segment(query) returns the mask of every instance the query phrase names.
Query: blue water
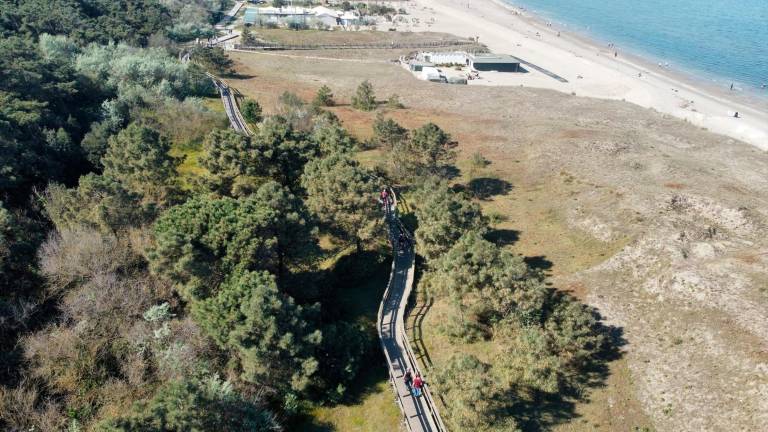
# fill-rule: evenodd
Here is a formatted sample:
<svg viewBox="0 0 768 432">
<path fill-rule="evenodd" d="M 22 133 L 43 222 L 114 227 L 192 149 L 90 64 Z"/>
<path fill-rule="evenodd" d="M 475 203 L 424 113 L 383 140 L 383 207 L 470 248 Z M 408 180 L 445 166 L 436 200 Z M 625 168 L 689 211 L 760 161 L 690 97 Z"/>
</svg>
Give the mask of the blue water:
<svg viewBox="0 0 768 432">
<path fill-rule="evenodd" d="M 764 84 L 768 85 L 768 0 L 506 0 L 511 4 L 524 7 L 534 13 L 552 21 L 555 27 L 587 34 L 607 43 L 615 43 L 620 53 L 625 50 L 645 56 L 655 62 L 669 63 L 669 67 L 695 73 L 728 90 L 733 81 L 736 89 L 758 94 L 768 95 L 768 89 L 760 88 Z"/>
</svg>

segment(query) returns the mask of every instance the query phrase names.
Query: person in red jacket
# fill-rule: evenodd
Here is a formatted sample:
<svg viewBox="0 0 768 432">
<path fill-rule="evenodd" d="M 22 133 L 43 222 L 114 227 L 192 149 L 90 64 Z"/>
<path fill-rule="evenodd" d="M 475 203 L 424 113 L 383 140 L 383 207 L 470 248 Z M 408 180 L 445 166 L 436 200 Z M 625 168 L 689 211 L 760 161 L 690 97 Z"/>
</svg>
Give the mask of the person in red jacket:
<svg viewBox="0 0 768 432">
<path fill-rule="evenodd" d="M 421 395 L 423 386 L 424 386 L 424 382 L 422 378 L 418 373 L 413 380 L 412 386 L 414 390 L 414 396 L 418 397 L 419 396 Z"/>
</svg>

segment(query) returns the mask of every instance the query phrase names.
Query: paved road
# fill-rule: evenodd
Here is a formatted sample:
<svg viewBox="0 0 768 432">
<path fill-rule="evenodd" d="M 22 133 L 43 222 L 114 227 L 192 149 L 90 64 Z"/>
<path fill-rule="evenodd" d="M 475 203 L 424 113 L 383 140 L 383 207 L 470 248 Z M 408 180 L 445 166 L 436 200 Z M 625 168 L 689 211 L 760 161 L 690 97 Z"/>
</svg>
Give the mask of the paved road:
<svg viewBox="0 0 768 432">
<path fill-rule="evenodd" d="M 414 273 L 414 254 L 412 248 L 406 247 L 401 250 L 396 250 L 389 284 L 380 309 L 378 327 L 379 335 L 386 358 L 397 400 L 403 413 L 408 430 L 415 432 L 440 432 L 445 431 L 427 385 L 423 395 L 417 398 L 408 391 L 403 379 L 405 370 L 420 371 L 405 334 L 405 313 L 409 295 L 412 289 Z M 398 222 L 390 211 L 387 217 L 391 238 L 396 239 L 399 234 Z"/>
</svg>

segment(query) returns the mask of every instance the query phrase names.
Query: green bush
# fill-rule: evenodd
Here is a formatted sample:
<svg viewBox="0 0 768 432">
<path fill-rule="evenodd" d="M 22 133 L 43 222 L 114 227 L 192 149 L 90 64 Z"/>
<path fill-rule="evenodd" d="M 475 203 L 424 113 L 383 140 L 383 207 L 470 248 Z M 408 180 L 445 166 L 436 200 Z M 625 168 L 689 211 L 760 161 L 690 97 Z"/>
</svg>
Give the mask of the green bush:
<svg viewBox="0 0 768 432">
<path fill-rule="evenodd" d="M 372 111 L 376 109 L 376 101 L 373 88 L 370 82 L 367 80 L 361 83 L 358 87 L 356 93 L 352 98 L 352 106 L 356 109 L 363 111 Z"/>
</svg>

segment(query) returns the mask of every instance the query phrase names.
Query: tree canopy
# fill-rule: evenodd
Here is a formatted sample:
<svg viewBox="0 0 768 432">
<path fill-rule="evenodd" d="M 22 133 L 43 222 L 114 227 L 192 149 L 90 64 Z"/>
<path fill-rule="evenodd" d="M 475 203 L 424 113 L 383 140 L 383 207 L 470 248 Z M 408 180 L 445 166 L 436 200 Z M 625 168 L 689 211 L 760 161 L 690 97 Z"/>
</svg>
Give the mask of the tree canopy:
<svg viewBox="0 0 768 432">
<path fill-rule="evenodd" d="M 277 431 L 281 430 L 274 414 L 269 411 L 260 400 L 244 398 L 235 391 L 230 383 L 214 377 L 200 382 L 190 380 L 174 381 L 162 386 L 151 399 L 135 403 L 129 412 L 104 421 L 97 426 L 97 430 L 105 432 L 139 432 L 231 431 L 236 432 L 267 431 Z"/>
<path fill-rule="evenodd" d="M 302 307 L 295 305 L 292 299 L 279 291 L 272 275 L 266 272 L 235 271 L 219 288 L 216 294 L 204 300 L 193 303 L 192 314 L 205 331 L 223 348 L 231 349 L 238 354 L 243 381 L 275 388 L 282 394 L 291 391 L 304 391 L 312 382 L 312 378 L 318 369 L 318 362 L 313 353 L 322 340 L 322 333 L 308 322 L 316 312 L 312 310 L 305 311 Z"/>
<path fill-rule="evenodd" d="M 170 146 L 166 138 L 160 135 L 156 130 L 136 124 L 132 124 L 115 136 L 109 138 L 109 146 L 105 155 L 102 159 L 104 167 L 104 175 L 120 182 L 128 191 L 142 196 L 145 201 L 160 206 L 164 206 L 174 202 L 180 190 L 177 181 L 177 167 L 182 161 L 169 155 Z"/>
<path fill-rule="evenodd" d="M 399 151 L 402 149 L 402 145 L 409 139 L 409 131 L 403 127 L 390 117 L 385 119 L 383 115 L 377 114 L 373 124 L 373 140 L 377 146 L 390 151 L 397 147 Z"/>
<path fill-rule="evenodd" d="M 354 242 L 360 251 L 363 241 L 372 239 L 377 233 L 381 214 L 375 200 L 378 186 L 369 173 L 347 154 L 337 152 L 320 159 L 316 159 L 307 164 L 301 183 L 307 192 L 307 205 L 320 221 L 328 226 L 340 236 Z"/>
<path fill-rule="evenodd" d="M 387 125 L 394 142 L 392 157 L 399 166 L 401 170 L 409 174 L 411 178 L 430 176 L 437 176 L 446 177 L 448 168 L 455 162 L 456 154 L 453 149 L 457 145 L 447 133 L 434 123 L 428 123 L 412 131 L 409 139 L 403 139 L 398 136 L 401 132 L 392 125 Z"/>
<path fill-rule="evenodd" d="M 188 200 L 183 204 L 172 208 L 159 217 L 155 225 L 156 245 L 150 255 L 150 261 L 154 270 L 179 286 L 179 290 L 186 299 L 206 298 L 213 294 L 226 275 L 237 270 L 268 270 L 279 275 L 285 273 L 285 267 L 301 258 L 306 258 L 314 243 L 304 211 L 297 200 L 275 183 L 266 183 L 257 191 L 256 195 L 241 199 L 197 197 Z"/>
<path fill-rule="evenodd" d="M 446 184 L 433 180 L 428 180 L 417 193 L 417 204 L 415 212 L 419 225 L 416 231 L 416 239 L 417 251 L 430 261 L 435 259 L 450 249 L 453 245 L 464 233 L 471 231 L 484 232 L 487 228 L 487 219 L 482 213 L 478 205 L 470 200 L 462 193 L 451 190 Z"/>
</svg>

